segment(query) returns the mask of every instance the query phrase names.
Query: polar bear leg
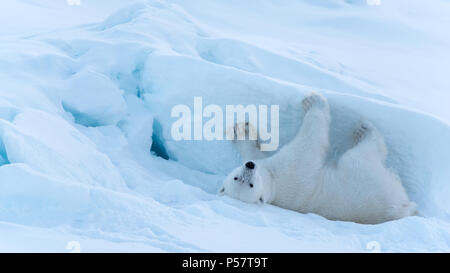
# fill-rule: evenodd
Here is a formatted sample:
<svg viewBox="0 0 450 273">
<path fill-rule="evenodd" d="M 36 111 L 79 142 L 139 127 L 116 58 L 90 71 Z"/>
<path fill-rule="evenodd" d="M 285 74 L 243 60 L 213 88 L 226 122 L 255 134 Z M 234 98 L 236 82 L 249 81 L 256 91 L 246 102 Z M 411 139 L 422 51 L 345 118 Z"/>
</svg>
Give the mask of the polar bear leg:
<svg viewBox="0 0 450 273">
<path fill-rule="evenodd" d="M 301 128 L 296 136 L 290 145 L 295 149 L 303 151 L 301 156 L 307 154 L 314 155 L 314 159 L 318 160 L 318 162 L 324 162 L 329 145 L 329 133 L 330 113 L 330 109 L 326 98 L 317 93 L 312 93 L 304 98 L 302 102 L 303 111 L 305 113 Z"/>
<path fill-rule="evenodd" d="M 241 157 L 244 162 L 250 160 L 255 160 L 260 159 L 265 157 L 264 153 L 260 149 L 260 145 L 257 134 L 257 130 L 253 125 L 248 122 L 240 122 L 242 123 L 235 124 L 231 132 L 226 133 L 233 133 L 235 137 L 232 142 L 239 152 Z M 250 140 L 252 135 L 257 140 Z M 245 139 L 247 135 L 249 139 Z"/>
<path fill-rule="evenodd" d="M 273 156 L 269 158 L 265 162 L 266 167 L 279 166 L 280 161 L 285 162 L 284 169 L 296 169 L 296 172 L 305 174 L 314 173 L 324 166 L 329 145 L 329 135 L 330 111 L 328 103 L 325 97 L 317 93 L 312 93 L 304 98 L 301 105 L 304 113 L 302 125 L 295 137 L 290 142 L 285 145 Z M 272 169 L 273 173 L 278 170 Z"/>
</svg>

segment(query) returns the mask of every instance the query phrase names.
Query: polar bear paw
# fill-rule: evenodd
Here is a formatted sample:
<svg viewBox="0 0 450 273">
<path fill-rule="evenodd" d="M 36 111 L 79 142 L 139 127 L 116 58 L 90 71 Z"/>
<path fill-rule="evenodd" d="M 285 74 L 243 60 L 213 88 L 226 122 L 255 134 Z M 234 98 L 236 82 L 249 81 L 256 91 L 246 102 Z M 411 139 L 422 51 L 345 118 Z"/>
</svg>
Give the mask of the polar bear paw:
<svg viewBox="0 0 450 273">
<path fill-rule="evenodd" d="M 375 128 L 370 122 L 366 121 L 361 121 L 356 127 L 353 132 L 353 141 L 355 145 L 359 143 L 364 139 L 368 137 L 373 134 L 373 133 L 376 129 Z"/>
<path fill-rule="evenodd" d="M 375 126 L 371 123 L 367 121 L 361 121 L 355 129 L 353 135 L 354 147 L 363 141 L 367 141 L 373 144 L 368 147 L 373 147 L 379 154 L 379 159 L 384 162 L 386 158 L 388 152 L 387 147 L 382 136 Z"/>
<path fill-rule="evenodd" d="M 235 140 L 246 140 L 247 135 L 248 136 L 248 140 L 253 140 L 257 141 L 258 137 L 256 128 L 250 123 L 248 122 L 240 122 L 242 123 L 235 124 L 233 128 L 233 131 L 235 138 L 236 136 Z"/>
<path fill-rule="evenodd" d="M 257 131 L 255 127 L 251 123 L 247 122 L 241 122 L 236 124 L 231 128 L 227 132 L 227 136 L 228 140 L 232 140 L 232 143 L 239 152 L 241 157 L 244 161 L 258 159 L 266 157 L 261 150 L 261 146 Z"/>
<path fill-rule="evenodd" d="M 317 93 L 311 93 L 311 94 L 305 97 L 302 101 L 302 106 L 305 113 L 307 112 L 314 107 L 318 107 L 320 109 L 324 109 L 328 107 L 328 103 L 326 99 L 321 95 Z"/>
</svg>

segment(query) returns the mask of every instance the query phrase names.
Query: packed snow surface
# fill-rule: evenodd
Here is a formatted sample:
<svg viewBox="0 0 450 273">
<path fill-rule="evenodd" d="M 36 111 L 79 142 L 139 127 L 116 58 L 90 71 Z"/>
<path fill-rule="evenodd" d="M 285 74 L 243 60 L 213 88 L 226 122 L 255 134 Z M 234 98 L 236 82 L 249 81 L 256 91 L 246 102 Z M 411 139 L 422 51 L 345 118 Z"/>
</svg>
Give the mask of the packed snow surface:
<svg viewBox="0 0 450 273">
<path fill-rule="evenodd" d="M 369 5 L 366 0 L 185 0 L 163 1 L 89 0 L 3 0 L 0 12 L 0 251 L 87 252 L 107 251 L 178 252 L 233 252 L 450 251 L 450 49 L 450 2 L 446 0 L 382 0 L 379 5 Z M 179 103 L 193 106 L 195 96 L 201 96 L 204 104 L 255 104 L 280 104 L 280 144 L 284 145 L 294 136 L 303 121 L 299 102 L 311 91 L 321 92 L 330 102 L 332 113 L 330 162 L 351 146 L 352 127 L 362 118 L 371 120 L 383 134 L 389 148 L 388 164 L 401 178 L 411 200 L 418 204 L 420 215 L 377 225 L 365 225 L 327 220 L 315 214 L 302 214 L 272 206 L 247 204 L 216 194 L 226 173 L 243 162 L 228 141 L 175 141 L 171 136 L 171 108 Z"/>
</svg>

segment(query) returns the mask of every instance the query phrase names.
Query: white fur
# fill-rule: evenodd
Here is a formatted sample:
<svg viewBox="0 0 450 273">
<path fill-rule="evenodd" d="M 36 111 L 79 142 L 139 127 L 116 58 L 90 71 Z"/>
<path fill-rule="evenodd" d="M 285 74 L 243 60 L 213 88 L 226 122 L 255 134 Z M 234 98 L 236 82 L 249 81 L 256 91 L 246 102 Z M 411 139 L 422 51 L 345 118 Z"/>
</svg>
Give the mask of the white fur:
<svg viewBox="0 0 450 273">
<path fill-rule="evenodd" d="M 361 122 L 354 131 L 354 146 L 350 149 L 333 165 L 325 165 L 325 159 L 329 144 L 329 135 L 330 113 L 329 106 L 325 98 L 318 94 L 314 93 L 304 99 L 302 103 L 305 114 L 302 126 L 295 138 L 271 157 L 263 158 L 258 150 L 258 142 L 244 141 L 234 141 L 246 161 L 252 159 L 256 166 L 252 171 L 243 165 L 229 173 L 219 193 L 250 203 L 270 203 L 274 205 L 304 213 L 315 213 L 332 220 L 352 221 L 360 223 L 375 224 L 416 214 L 416 203 L 410 202 L 398 176 L 385 167 L 387 149 L 382 137 L 373 125 L 368 122 Z M 250 129 L 242 130 L 242 124 L 234 128 L 238 133 L 245 133 Z"/>
</svg>

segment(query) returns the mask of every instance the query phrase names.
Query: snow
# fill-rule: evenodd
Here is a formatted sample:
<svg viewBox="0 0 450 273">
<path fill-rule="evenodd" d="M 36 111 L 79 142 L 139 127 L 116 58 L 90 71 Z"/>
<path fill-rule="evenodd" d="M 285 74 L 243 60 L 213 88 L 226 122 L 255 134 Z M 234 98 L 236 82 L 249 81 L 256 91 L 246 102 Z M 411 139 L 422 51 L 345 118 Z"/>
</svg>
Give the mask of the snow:
<svg viewBox="0 0 450 273">
<path fill-rule="evenodd" d="M 190 0 L 158 1 L 81 0 L 79 5 L 62 0 L 6 0 L 0 11 L 0 185 L 0 252 L 71 252 L 79 247 L 82 252 L 344 252 L 370 252 L 374 244 L 387 252 L 450 251 L 450 246 L 450 153 L 449 68 L 450 60 L 448 35 L 450 2 L 442 0 L 421 1 L 417 0 L 380 1 L 380 5 L 368 5 L 366 0 L 313 0 L 249 1 Z M 237 153 L 227 141 L 175 141 L 171 136 L 171 108 L 181 103 L 193 107 L 194 96 L 201 96 L 204 104 L 280 104 L 280 145 L 287 143 L 301 126 L 302 115 L 299 107 L 302 97 L 313 90 L 323 93 L 331 103 L 332 116 L 330 161 L 350 147 L 351 128 L 362 118 L 370 119 L 384 135 L 389 148 L 388 165 L 401 177 L 411 199 L 418 204 L 420 215 L 377 225 L 330 221 L 314 214 L 302 214 L 272 206 L 247 204 L 215 194 L 227 172 L 242 162 Z"/>
<path fill-rule="evenodd" d="M 76 123 L 91 127 L 115 124 L 119 121 L 122 116 L 126 114 L 126 104 L 123 96 L 123 92 L 104 75 L 94 72 L 83 70 L 67 80 L 66 85 L 68 89 L 62 96 L 62 104 L 65 110 L 71 113 L 74 118 Z"/>
</svg>

